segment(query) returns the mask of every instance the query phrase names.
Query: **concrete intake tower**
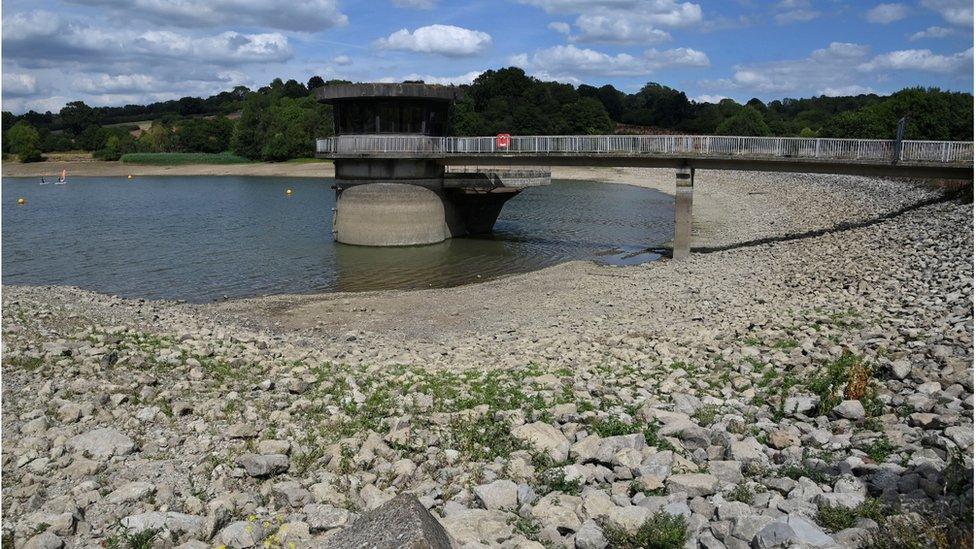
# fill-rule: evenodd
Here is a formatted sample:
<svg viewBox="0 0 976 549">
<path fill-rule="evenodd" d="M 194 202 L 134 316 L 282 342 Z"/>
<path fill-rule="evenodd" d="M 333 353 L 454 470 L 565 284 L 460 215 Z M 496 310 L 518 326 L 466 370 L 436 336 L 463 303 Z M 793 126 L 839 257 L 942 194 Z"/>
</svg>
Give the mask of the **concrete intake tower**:
<svg viewBox="0 0 976 549">
<path fill-rule="evenodd" d="M 334 239 L 339 243 L 367 246 L 406 246 L 438 243 L 452 237 L 487 233 L 491 231 L 504 203 L 526 187 L 549 184 L 549 170 L 483 170 L 467 167 L 447 171 L 439 158 L 449 127 L 450 106 L 460 92 L 456 87 L 410 83 L 398 84 L 377 83 L 328 85 L 314 89 L 317 100 L 333 105 L 337 149 L 318 155 L 335 160 L 336 206 L 333 219 Z M 409 152 L 391 155 L 384 145 L 391 138 L 401 138 Z"/>
</svg>

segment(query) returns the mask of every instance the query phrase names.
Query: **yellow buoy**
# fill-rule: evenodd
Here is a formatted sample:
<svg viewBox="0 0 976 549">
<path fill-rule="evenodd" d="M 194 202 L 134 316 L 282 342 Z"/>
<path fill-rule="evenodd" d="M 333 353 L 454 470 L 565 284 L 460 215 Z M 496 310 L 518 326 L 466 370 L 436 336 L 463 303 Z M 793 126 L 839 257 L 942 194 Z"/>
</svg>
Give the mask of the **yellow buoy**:
<svg viewBox="0 0 976 549">
<path fill-rule="evenodd" d="M 286 195 L 291 195 L 293 194 L 293 190 L 290 188 L 289 188 L 285 190 Z"/>
<path fill-rule="evenodd" d="M 17 203 L 19 205 L 25 205 L 26 203 L 26 199 L 21 197 L 22 198 L 18 198 Z"/>
<path fill-rule="evenodd" d="M 131 174 L 126 178 L 130 179 L 134 178 L 133 177 Z"/>
</svg>

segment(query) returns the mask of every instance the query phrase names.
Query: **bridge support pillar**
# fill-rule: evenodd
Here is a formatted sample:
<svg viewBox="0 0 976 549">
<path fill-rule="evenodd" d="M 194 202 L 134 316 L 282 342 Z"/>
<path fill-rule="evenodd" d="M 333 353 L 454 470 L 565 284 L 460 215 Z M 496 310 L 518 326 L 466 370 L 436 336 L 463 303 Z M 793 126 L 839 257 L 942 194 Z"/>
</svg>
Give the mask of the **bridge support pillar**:
<svg viewBox="0 0 976 549">
<path fill-rule="evenodd" d="M 690 255 L 692 228 L 692 210 L 694 179 L 694 168 L 682 167 L 676 173 L 675 206 L 675 229 L 673 243 L 672 258 L 676 260 L 686 259 Z"/>
</svg>

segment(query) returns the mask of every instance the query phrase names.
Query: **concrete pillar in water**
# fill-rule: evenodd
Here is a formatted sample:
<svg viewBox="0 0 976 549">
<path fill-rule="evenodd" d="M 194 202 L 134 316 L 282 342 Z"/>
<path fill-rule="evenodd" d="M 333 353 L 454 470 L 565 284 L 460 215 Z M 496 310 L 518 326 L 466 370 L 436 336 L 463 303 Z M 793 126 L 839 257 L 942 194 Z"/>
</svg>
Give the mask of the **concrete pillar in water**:
<svg viewBox="0 0 976 549">
<path fill-rule="evenodd" d="M 454 216 L 450 205 L 438 191 L 419 185 L 390 182 L 378 182 L 352 186 L 337 193 L 333 232 L 338 243 L 366 246 L 405 246 L 437 243 L 451 237 L 450 222 Z"/>
<path fill-rule="evenodd" d="M 680 167 L 676 173 L 675 208 L 675 228 L 672 257 L 676 260 L 685 259 L 690 255 L 692 228 L 692 211 L 694 176 L 694 168 Z"/>
</svg>

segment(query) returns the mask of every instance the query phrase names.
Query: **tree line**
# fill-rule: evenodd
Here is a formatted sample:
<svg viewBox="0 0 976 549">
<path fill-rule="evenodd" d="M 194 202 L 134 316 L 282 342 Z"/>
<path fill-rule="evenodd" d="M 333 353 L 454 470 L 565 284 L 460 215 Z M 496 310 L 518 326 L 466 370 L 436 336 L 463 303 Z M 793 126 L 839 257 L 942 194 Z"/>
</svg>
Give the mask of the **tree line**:
<svg viewBox="0 0 976 549">
<path fill-rule="evenodd" d="M 486 71 L 462 89 L 462 98 L 452 107 L 451 128 L 452 135 L 538 135 L 632 133 L 681 133 L 711 135 L 894 138 L 899 119 L 907 116 L 906 139 L 971 140 L 973 133 L 973 94 L 918 87 L 907 88 L 885 97 L 874 94 L 840 97 L 785 98 L 766 103 L 754 97 L 743 105 L 729 98 L 715 103 L 690 101 L 684 92 L 652 81 L 630 95 L 609 84 L 599 87 L 539 80 L 514 67 Z M 315 101 L 311 89 L 333 82 L 314 75 L 306 84 L 278 79 L 254 91 L 242 86 L 205 98 L 186 97 L 176 100 L 119 107 L 91 107 L 80 101 L 69 103 L 57 113 L 30 111 L 19 116 L 2 112 L 3 153 L 16 155 L 23 161 L 42 160 L 42 153 L 75 150 L 92 151 L 95 157 L 113 161 L 130 152 L 230 152 L 252 160 L 277 161 L 314 155 L 314 138 L 332 135 L 332 108 Z M 137 132 L 136 122 L 152 120 L 149 129 Z"/>
</svg>

